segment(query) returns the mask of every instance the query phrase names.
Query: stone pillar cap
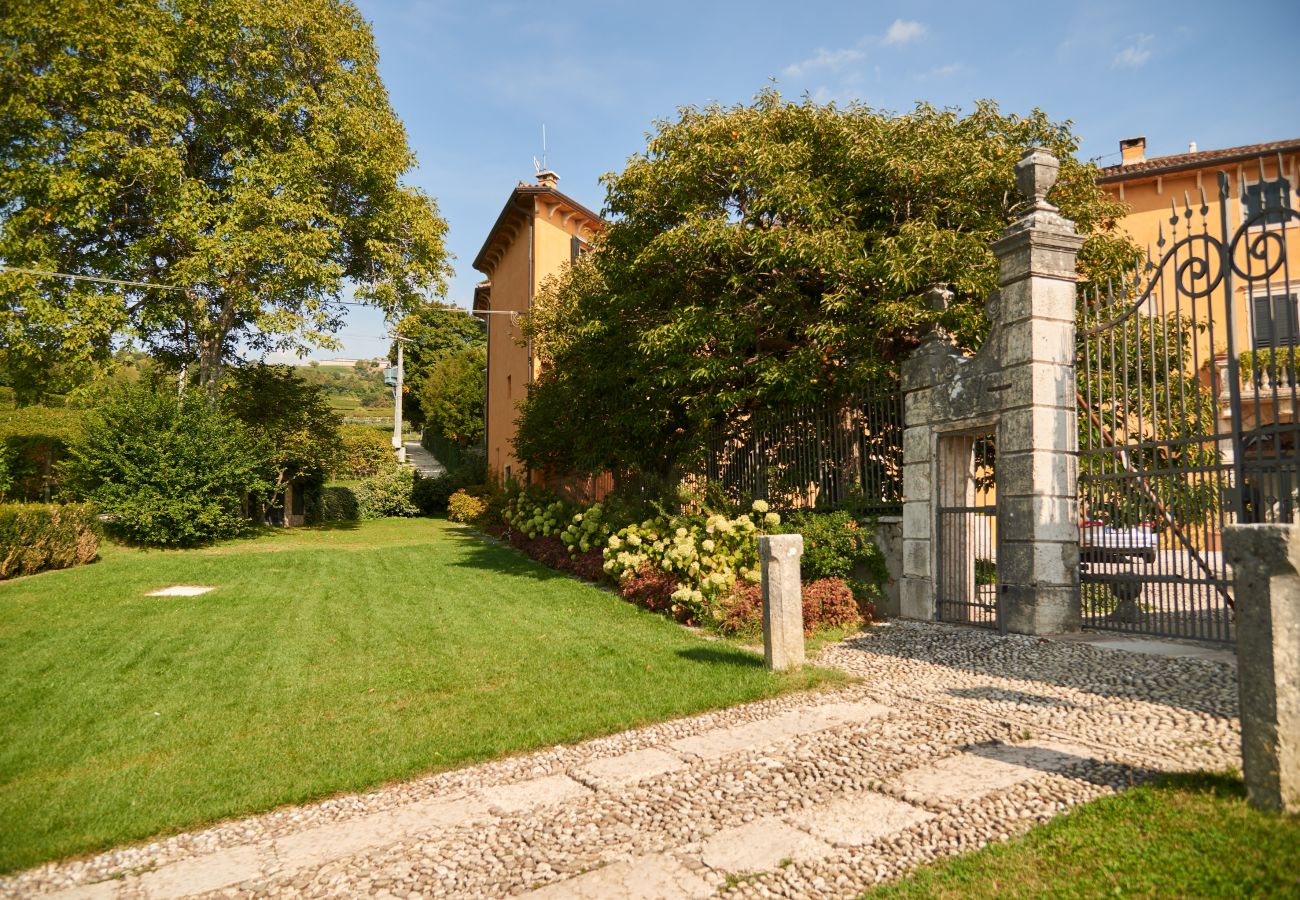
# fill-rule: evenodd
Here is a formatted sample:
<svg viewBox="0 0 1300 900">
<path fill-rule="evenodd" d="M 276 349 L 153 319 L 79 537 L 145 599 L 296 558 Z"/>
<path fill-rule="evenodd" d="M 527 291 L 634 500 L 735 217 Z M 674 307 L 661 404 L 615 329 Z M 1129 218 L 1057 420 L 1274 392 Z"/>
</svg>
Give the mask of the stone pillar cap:
<svg viewBox="0 0 1300 900">
<path fill-rule="evenodd" d="M 803 553 L 803 535 L 797 534 L 763 535 L 758 538 L 758 547 L 760 555 L 764 558 L 772 560 L 784 557 L 801 557 Z"/>
</svg>

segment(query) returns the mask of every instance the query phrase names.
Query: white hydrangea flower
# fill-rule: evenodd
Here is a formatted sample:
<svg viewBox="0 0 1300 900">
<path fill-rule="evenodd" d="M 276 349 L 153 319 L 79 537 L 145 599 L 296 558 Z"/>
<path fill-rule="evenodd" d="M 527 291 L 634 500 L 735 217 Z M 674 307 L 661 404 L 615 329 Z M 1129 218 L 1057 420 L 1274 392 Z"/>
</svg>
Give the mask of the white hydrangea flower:
<svg viewBox="0 0 1300 900">
<path fill-rule="evenodd" d="M 759 499 L 752 502 L 752 511 L 761 514 L 766 513 L 769 509 L 769 505 L 765 500 Z"/>
</svg>

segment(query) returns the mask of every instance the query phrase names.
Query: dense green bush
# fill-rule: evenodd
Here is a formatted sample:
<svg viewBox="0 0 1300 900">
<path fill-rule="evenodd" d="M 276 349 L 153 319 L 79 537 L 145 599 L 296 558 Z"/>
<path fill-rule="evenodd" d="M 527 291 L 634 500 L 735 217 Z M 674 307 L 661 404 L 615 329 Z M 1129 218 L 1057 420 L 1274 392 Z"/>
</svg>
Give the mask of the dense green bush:
<svg viewBox="0 0 1300 900">
<path fill-rule="evenodd" d="M 415 473 L 411 468 L 400 467 L 378 473 L 364 480 L 356 489 L 358 508 L 358 518 L 371 519 L 387 517 L 412 517 L 418 515 L 419 511 L 412 501 Z"/>
<path fill-rule="evenodd" d="M 89 505 L 3 504 L 0 508 L 0 579 L 32 574 L 41 570 L 64 568 L 93 561 L 98 554 L 99 538 L 99 524 Z"/>
<path fill-rule="evenodd" d="M 450 496 L 464 485 L 457 484 L 451 473 L 444 473 L 430 477 L 417 477 L 412 492 L 412 502 L 423 517 L 446 513 Z"/>
<path fill-rule="evenodd" d="M 780 531 L 787 533 L 798 533 L 804 537 L 804 552 L 801 562 L 801 575 L 806 582 L 827 578 L 841 578 L 849 582 L 859 594 L 876 592 L 888 577 L 885 559 L 872 538 L 872 531 L 862 525 L 847 511 L 823 512 L 799 511 L 789 515 Z"/>
<path fill-rule="evenodd" d="M 339 430 L 342 446 L 341 454 L 333 475 L 339 479 L 349 480 L 366 478 L 397 467 L 396 456 L 393 449 L 390 435 L 374 427 L 362 425 L 344 425 Z"/>
<path fill-rule="evenodd" d="M 80 431 L 85 410 L 37 406 L 0 411 L 0 444 L 6 452 L 11 482 L 4 495 L 11 499 L 46 502 L 60 495 L 64 487 L 60 464 L 66 458 L 68 445 Z"/>
<path fill-rule="evenodd" d="M 491 510 L 489 489 L 485 486 L 476 486 L 456 491 L 449 500 L 448 517 L 450 521 L 479 526 L 484 525 Z"/>
<path fill-rule="evenodd" d="M 83 433 L 71 443 L 66 469 L 75 488 L 109 517 L 110 528 L 132 542 L 164 546 L 188 546 L 239 534 L 251 524 L 243 506 L 249 493 L 267 488 L 265 454 L 240 422 L 195 390 L 178 396 L 174 390 L 142 383 L 117 387 L 86 418 Z"/>
<path fill-rule="evenodd" d="M 305 516 L 307 524 L 318 524 L 332 522 L 357 520 L 359 516 L 359 504 L 355 489 L 346 485 L 326 484 L 309 493 L 306 505 Z"/>
</svg>

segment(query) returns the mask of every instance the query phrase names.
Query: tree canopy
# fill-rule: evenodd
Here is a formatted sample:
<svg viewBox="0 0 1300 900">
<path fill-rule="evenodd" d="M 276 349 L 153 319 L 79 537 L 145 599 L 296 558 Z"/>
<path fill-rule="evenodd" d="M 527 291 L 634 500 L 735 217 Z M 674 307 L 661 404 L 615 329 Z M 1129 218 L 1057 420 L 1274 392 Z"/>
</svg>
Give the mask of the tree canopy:
<svg viewBox="0 0 1300 900">
<path fill-rule="evenodd" d="M 584 259 L 545 285 L 527 327 L 544 368 L 522 407 L 517 450 L 531 466 L 582 470 L 633 469 L 665 476 L 696 446 L 711 421 L 777 404 L 827 401 L 894 367 L 936 318 L 920 298 L 929 285 L 948 282 L 957 296 L 943 323 L 968 347 L 978 346 L 987 329 L 982 306 L 997 282 L 997 263 L 988 245 L 1013 221 L 1021 198 L 1015 186 L 1015 163 L 1029 146 L 1045 146 L 1061 160 L 1060 178 L 1050 197 L 1086 236 L 1079 267 L 1085 281 L 1132 268 L 1136 250 L 1116 229 L 1124 208 L 1095 186 L 1096 168 L 1075 160 L 1077 140 L 1066 123 L 1054 123 L 1038 109 L 1025 116 L 1005 114 L 987 101 L 966 115 L 922 104 L 906 115 L 891 115 L 864 106 L 790 102 L 768 89 L 749 104 L 684 108 L 676 121 L 658 121 L 645 151 L 631 158 L 623 172 L 605 176 L 610 227 Z"/>
<path fill-rule="evenodd" d="M 329 346 L 341 317 L 346 284 L 358 301 L 377 305 L 395 318 L 446 286 L 445 224 L 429 196 L 401 182 L 415 161 L 379 76 L 372 33 L 350 0 L 66 0 L 14 0 L 6 5 L 0 38 L 0 256 L 7 265 L 175 286 L 183 290 L 108 285 L 9 273 L 0 276 L 0 346 L 10 367 L 27 370 L 107 352 L 115 335 L 131 333 L 156 355 L 180 365 L 198 363 L 200 379 L 211 391 L 238 345 L 260 351 Z"/>
<path fill-rule="evenodd" d="M 425 387 L 432 369 L 444 360 L 469 349 L 486 347 L 486 327 L 484 322 L 463 309 L 448 304 L 431 303 L 412 312 L 399 321 L 396 331 L 404 340 L 404 375 L 406 390 L 404 397 L 404 416 L 418 428 L 427 424 L 428 417 L 424 400 L 426 393 Z M 390 362 L 396 364 L 396 344 L 390 348 Z"/>
<path fill-rule="evenodd" d="M 486 351 L 481 347 L 470 347 L 443 357 L 429 369 L 420 396 L 426 419 L 426 428 L 443 438 L 464 448 L 480 444 L 484 437 L 484 421 L 486 390 Z"/>
</svg>

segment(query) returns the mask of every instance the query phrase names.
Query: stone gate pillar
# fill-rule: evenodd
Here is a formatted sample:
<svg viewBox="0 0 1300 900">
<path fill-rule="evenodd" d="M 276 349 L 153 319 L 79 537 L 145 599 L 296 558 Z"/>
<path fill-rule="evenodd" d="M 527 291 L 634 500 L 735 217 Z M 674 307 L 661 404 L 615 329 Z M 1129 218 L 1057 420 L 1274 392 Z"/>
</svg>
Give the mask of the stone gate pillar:
<svg viewBox="0 0 1300 900">
<path fill-rule="evenodd" d="M 998 431 L 996 464 L 999 597 L 1007 630 L 1027 634 L 1048 634 L 1080 629 L 1077 481 L 1076 294 L 1076 255 L 1083 242 L 1073 224 L 1045 199 L 1060 169 L 1056 159 L 1039 148 L 1025 154 L 1017 165 L 1017 184 L 1032 206 L 992 247 L 999 260 L 998 347 L 1004 385 Z"/>
<path fill-rule="evenodd" d="M 1073 225 L 1045 200 L 1059 170 L 1059 162 L 1044 150 L 1029 150 L 1017 165 L 1017 182 L 1029 208 L 992 246 L 1000 265 L 999 290 L 986 306 L 991 328 L 986 344 L 972 357 L 961 353 L 947 334 L 937 326 L 901 368 L 905 414 L 904 453 L 903 579 L 899 596 L 903 617 L 934 620 L 936 584 L 955 578 L 954 589 L 971 577 L 964 569 L 941 573 L 937 558 L 937 506 L 956 498 L 954 473 L 970 464 L 961 451 L 972 434 L 996 431 L 996 563 L 1001 621 L 1008 631 L 1031 634 L 1057 633 L 1079 629 L 1077 474 L 1077 418 L 1075 372 L 1075 260 L 1082 242 Z M 926 295 L 933 309 L 945 309 L 952 293 L 936 288 Z"/>
</svg>

